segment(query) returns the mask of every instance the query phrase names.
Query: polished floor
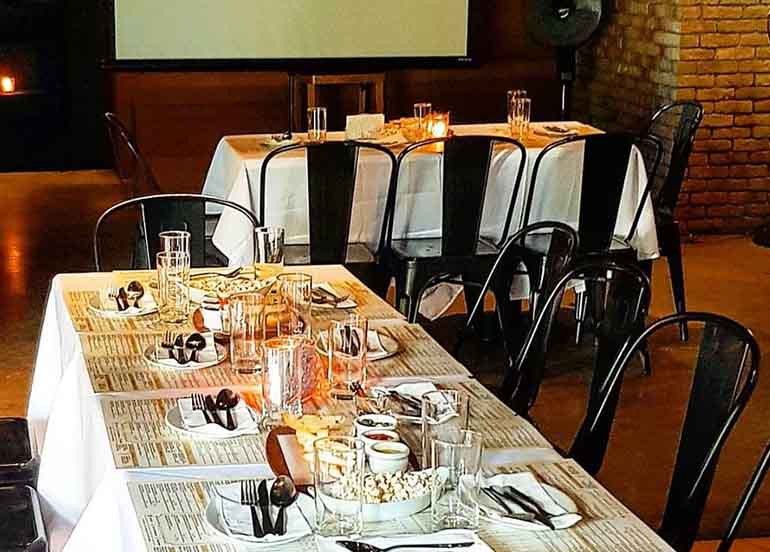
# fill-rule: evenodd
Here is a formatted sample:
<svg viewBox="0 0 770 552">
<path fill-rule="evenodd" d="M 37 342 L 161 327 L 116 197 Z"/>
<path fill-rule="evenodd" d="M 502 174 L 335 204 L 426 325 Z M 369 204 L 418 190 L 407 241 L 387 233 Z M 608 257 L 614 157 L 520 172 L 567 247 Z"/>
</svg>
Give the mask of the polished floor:
<svg viewBox="0 0 770 552">
<path fill-rule="evenodd" d="M 5 319 L 4 362 L 0 368 L 0 415 L 24 415 L 40 321 L 50 278 L 58 272 L 92 271 L 91 230 L 101 211 L 124 196 L 120 186 L 109 172 L 0 174 L 4 211 L 0 221 L 0 252 L 5 260 L 1 267 L 0 304 Z M 650 379 L 631 372 L 626 381 L 607 460 L 599 479 L 636 513 L 655 526 L 665 499 L 682 410 L 689 388 L 687 368 L 679 359 L 680 344 L 674 338 L 655 343 L 652 350 L 655 369 Z M 753 330 L 761 346 L 770 356 L 770 328 L 765 325 L 770 299 L 770 249 L 757 248 L 745 237 L 713 237 L 687 244 L 685 254 L 689 308 L 718 312 L 734 318 Z M 770 435 L 770 377 L 761 377 L 759 388 L 724 451 L 701 530 L 705 537 L 717 538 L 743 484 Z M 566 371 L 547 379 L 534 414 L 544 434 L 558 442 L 568 442 L 582 409 L 581 388 L 584 382 L 580 371 Z M 746 535 L 770 535 L 770 488 L 765 485 L 748 519 Z M 653 317 L 659 317 L 671 311 L 665 263 L 658 262 L 655 267 Z M 770 541 L 757 539 L 740 543 L 742 552 L 770 551 Z M 714 547 L 702 542 L 697 552 L 708 552 Z"/>
</svg>

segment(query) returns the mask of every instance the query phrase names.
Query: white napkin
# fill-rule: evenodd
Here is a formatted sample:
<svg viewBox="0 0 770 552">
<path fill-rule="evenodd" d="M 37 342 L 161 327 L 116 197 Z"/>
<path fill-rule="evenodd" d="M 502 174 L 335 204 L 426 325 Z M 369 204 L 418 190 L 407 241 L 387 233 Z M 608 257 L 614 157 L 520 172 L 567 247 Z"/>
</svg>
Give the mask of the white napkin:
<svg viewBox="0 0 770 552">
<path fill-rule="evenodd" d="M 259 433 L 259 423 L 256 415 L 242 399 L 235 408 L 230 409 L 237 426 L 236 430 L 230 431 L 215 423 L 206 423 L 203 411 L 193 409 L 191 398 L 187 397 L 178 399 L 178 406 L 184 427 L 191 432 L 212 437 L 233 437 L 239 435 Z M 217 410 L 222 421 L 226 423 L 226 410 Z"/>
<path fill-rule="evenodd" d="M 481 487 L 487 487 L 493 485 L 501 485 L 512 486 L 538 503 L 546 512 L 552 516 L 551 520 L 556 529 L 565 529 L 579 522 L 583 518 L 580 514 L 567 511 L 550 496 L 531 472 L 522 472 L 514 474 L 497 475 L 491 478 L 482 480 Z M 502 523 L 510 522 L 521 526 L 521 521 L 506 518 L 501 515 L 505 513 L 502 507 L 497 504 L 483 493 L 479 492 L 478 499 L 481 509 L 487 516 Z M 507 501 L 508 506 L 515 512 L 524 513 L 524 510 L 512 501 Z M 533 523 L 529 525 L 535 525 L 542 529 L 541 525 Z"/>
<path fill-rule="evenodd" d="M 364 138 L 372 138 L 385 127 L 385 115 L 381 114 L 366 114 L 350 115 L 346 117 L 346 123 L 345 136 L 346 140 L 358 140 Z"/>
<path fill-rule="evenodd" d="M 304 517 L 297 509 L 300 504 L 304 502 L 303 507 L 313 507 L 312 500 L 304 495 L 299 495 L 297 502 L 286 509 L 287 530 L 285 535 L 267 535 L 262 538 L 253 537 L 253 529 L 250 508 L 240 504 L 240 483 L 233 483 L 216 488 L 218 504 L 224 530 L 229 534 L 236 537 L 240 540 L 259 543 L 290 540 L 295 539 L 302 535 L 311 533 L 311 529 Z M 279 509 L 272 506 L 271 511 L 273 523 Z M 261 511 L 257 506 L 259 519 L 261 524 Z M 273 480 L 267 480 L 268 490 Z"/>
<path fill-rule="evenodd" d="M 163 348 L 156 347 L 156 362 L 166 367 L 178 369 L 190 369 L 203 364 L 207 364 L 216 363 L 218 359 L 215 341 L 212 333 L 205 333 L 201 334 L 206 341 L 206 345 L 204 349 L 198 352 L 197 358 L 197 362 L 189 362 L 186 364 L 179 364 L 171 355 L 171 350 Z M 192 351 L 187 349 L 184 351 L 189 356 Z"/>
<path fill-rule="evenodd" d="M 317 303 L 313 302 L 312 306 L 315 308 L 324 309 L 345 309 L 354 308 L 358 305 L 350 296 L 346 300 L 341 302 L 336 305 L 324 303 Z M 313 283 L 313 288 L 320 288 L 338 298 L 342 297 L 346 294 L 342 294 L 335 289 L 330 283 L 326 282 Z"/>
<path fill-rule="evenodd" d="M 454 529 L 441 531 L 430 534 L 417 534 L 394 537 L 389 536 L 371 537 L 357 540 L 381 548 L 410 544 L 431 544 L 435 545 L 449 543 L 474 542 L 474 546 L 455 549 L 470 552 L 492 552 L 492 548 L 477 536 L 474 532 L 467 530 Z M 338 540 L 352 540 L 345 538 L 335 539 L 317 538 L 320 552 L 339 552 L 346 549 L 334 542 Z"/>
<path fill-rule="evenodd" d="M 392 353 L 384 347 L 379 333 L 375 330 L 370 329 L 367 333 L 367 360 L 374 361 L 385 358 Z M 319 332 L 319 336 L 321 347 L 324 352 L 328 352 L 328 331 L 324 330 Z"/>
<path fill-rule="evenodd" d="M 573 128 L 569 125 L 565 123 L 540 123 L 538 124 L 531 124 L 531 127 L 534 133 L 539 135 L 551 137 L 564 137 L 576 135 L 578 133 L 577 129 Z M 553 129 L 563 129 L 564 132 L 547 128 L 545 127 L 553 127 Z"/>
<path fill-rule="evenodd" d="M 120 311 L 115 300 L 108 297 L 107 290 L 100 290 L 97 300 L 98 302 L 98 310 L 111 317 L 132 317 L 144 315 L 156 311 L 158 307 L 153 295 L 148 286 L 145 286 L 145 292 L 142 298 L 138 300 L 139 308 L 133 307 L 133 301 L 129 301 L 130 306 L 127 310 Z"/>
<path fill-rule="evenodd" d="M 437 390 L 436 386 L 433 382 L 427 381 L 419 381 L 417 382 L 409 382 L 390 387 L 378 386 L 372 388 L 374 392 L 388 393 L 390 391 L 394 391 L 402 395 L 413 397 L 419 400 L 424 394 Z"/>
</svg>

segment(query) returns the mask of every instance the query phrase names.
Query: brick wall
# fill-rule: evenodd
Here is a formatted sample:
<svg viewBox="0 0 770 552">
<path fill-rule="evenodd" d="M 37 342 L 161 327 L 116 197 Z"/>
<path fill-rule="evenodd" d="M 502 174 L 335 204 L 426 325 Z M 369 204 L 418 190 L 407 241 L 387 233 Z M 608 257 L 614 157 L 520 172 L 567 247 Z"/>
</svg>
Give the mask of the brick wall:
<svg viewBox="0 0 770 552">
<path fill-rule="evenodd" d="M 606 26 L 580 51 L 575 115 L 607 128 L 641 129 L 654 108 L 673 99 L 695 99 L 702 103 L 706 114 L 697 137 L 680 201 L 679 215 L 689 232 L 730 232 L 751 230 L 770 212 L 770 142 L 770 46 L 766 32 L 768 0 L 673 0 L 650 2 L 639 0 L 618 0 Z M 626 68 L 636 60 L 637 71 Z"/>
</svg>

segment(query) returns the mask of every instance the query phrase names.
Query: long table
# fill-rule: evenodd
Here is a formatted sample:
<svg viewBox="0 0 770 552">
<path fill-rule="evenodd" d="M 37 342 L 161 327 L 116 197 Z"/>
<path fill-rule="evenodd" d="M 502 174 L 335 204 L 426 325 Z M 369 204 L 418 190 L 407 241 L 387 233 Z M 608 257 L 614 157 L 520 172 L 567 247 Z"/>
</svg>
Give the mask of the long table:
<svg viewBox="0 0 770 552">
<path fill-rule="evenodd" d="M 44 503 L 44 515 L 53 551 L 95 550 L 165 552 L 234 552 L 240 548 L 220 540 L 207 529 L 203 516 L 207 493 L 214 481 L 227 481 L 271 475 L 265 460 L 264 435 L 243 436 L 224 443 L 190 437 L 168 430 L 163 415 L 176 399 L 194 391 L 211 392 L 225 386 L 238 390 L 247 401 L 257 401 L 255 380 L 232 373 L 226 365 L 184 374 L 153 369 L 141 358 L 141 349 L 151 342 L 148 337 L 162 331 L 151 319 L 126 321 L 101 319 L 84 308 L 91 294 L 105 287 L 135 279 L 149 281 L 149 272 L 57 275 L 53 280 L 47 301 L 27 414 L 41 457 L 38 489 Z M 527 533 L 484 524 L 479 536 L 496 551 L 610 550 L 669 551 L 669 546 L 572 461 L 561 458 L 536 428 L 509 410 L 419 326 L 407 323 L 402 316 L 367 289 L 341 266 L 303 267 L 317 279 L 343 283 L 361 290 L 356 296 L 360 311 L 400 341 L 403 351 L 389 360 L 371 363 L 371 380 L 390 385 L 416 378 L 433 380 L 443 387 L 463 389 L 473 397 L 473 428 L 485 432 L 485 468 L 501 472 L 532 470 L 541 479 L 567 491 L 579 504 L 585 520 L 573 528 L 560 532 Z M 368 529 L 386 533 L 412 531 L 419 521 L 410 519 Z M 288 552 L 316 549 L 312 540 L 280 548 Z"/>
</svg>

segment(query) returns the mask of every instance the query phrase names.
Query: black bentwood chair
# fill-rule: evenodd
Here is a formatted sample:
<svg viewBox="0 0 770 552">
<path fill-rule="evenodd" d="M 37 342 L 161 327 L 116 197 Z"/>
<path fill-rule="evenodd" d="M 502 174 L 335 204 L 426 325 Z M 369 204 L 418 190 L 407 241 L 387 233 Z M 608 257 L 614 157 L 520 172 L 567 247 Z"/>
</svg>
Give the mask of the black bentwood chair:
<svg viewBox="0 0 770 552">
<path fill-rule="evenodd" d="M 751 332 L 736 322 L 723 316 L 707 313 L 689 312 L 669 316 L 656 321 L 623 349 L 604 384 L 604 400 L 585 422 L 582 430 L 588 435 L 601 432 L 602 418 L 606 412 L 615 409 L 609 398 L 617 395 L 625 368 L 637 349 L 652 336 L 671 325 L 703 323 L 703 330 L 693 374 L 693 382 L 678 449 L 671 485 L 659 533 L 677 552 L 688 552 L 694 542 L 722 448 L 748 401 L 756 385 L 760 360 L 760 350 Z M 733 539 L 738 526 L 767 468 L 766 452 L 758 470 L 753 476 L 732 520 L 727 538 Z"/>
<path fill-rule="evenodd" d="M 413 323 L 416 319 L 419 293 L 430 278 L 438 274 L 462 274 L 464 280 L 477 282 L 485 278 L 508 235 L 514 208 L 526 162 L 526 150 L 520 142 L 510 138 L 498 136 L 453 136 L 425 140 L 408 146 L 398 155 L 398 168 L 389 193 L 386 222 L 383 228 L 380 262 L 389 276 L 395 276 L 397 304 Z M 434 207 L 441 212 L 441 236 L 436 238 L 396 238 L 394 225 L 399 188 L 404 167 L 420 161 L 418 155 L 432 155 L 441 154 L 441 204 Z M 481 237 L 481 224 L 486 206 L 485 201 L 493 155 L 507 150 L 520 156 L 515 178 L 510 182 L 511 193 L 505 209 L 505 220 L 499 237 Z M 470 305 L 475 299 L 473 291 L 466 286 L 466 299 Z"/>
<path fill-rule="evenodd" d="M 387 292 L 387 282 L 376 273 L 375 259 L 378 251 L 371 251 L 364 243 L 349 243 L 350 226 L 359 160 L 362 155 L 368 157 L 367 162 L 384 162 L 387 167 L 387 190 L 396 171 L 396 157 L 389 149 L 377 144 L 353 141 L 293 144 L 275 149 L 266 156 L 261 167 L 258 209 L 258 220 L 265 224 L 265 197 L 269 190 L 267 181 L 271 161 L 282 155 L 298 150 L 304 150 L 307 164 L 308 219 L 309 241 L 308 245 L 285 245 L 286 264 L 344 264 L 383 295 Z M 386 212 L 383 217 L 383 224 L 387 217 Z"/>
<path fill-rule="evenodd" d="M 444 282 L 479 286 L 480 290 L 475 303 L 466 317 L 464 325 L 460 328 L 453 355 L 458 358 L 465 338 L 471 332 L 474 322 L 484 312 L 484 297 L 490 290 L 495 297 L 495 307 L 498 323 L 502 331 L 504 345 L 509 367 L 512 370 L 521 344 L 519 336 L 520 300 L 509 301 L 514 280 L 526 278 L 529 290 L 528 297 L 529 307 L 528 316 L 530 324 L 536 318 L 543 300 L 547 298 L 561 276 L 571 263 L 578 246 L 578 237 L 575 230 L 563 223 L 546 221 L 531 225 L 520 230 L 508 239 L 494 263 L 483 285 L 460 281 L 456 275 L 437 275 L 427 282 L 420 295 L 420 301 L 431 287 Z"/>
<path fill-rule="evenodd" d="M 98 220 L 93 233 L 93 247 L 96 270 L 101 272 L 108 250 L 110 257 L 131 251 L 131 260 L 126 260 L 124 256 L 114 264 L 116 268 L 150 269 L 155 267 L 155 259 L 159 249 L 158 234 L 163 231 L 174 230 L 185 230 L 190 232 L 190 259 L 192 267 L 219 266 L 223 264 L 222 255 L 205 236 L 207 205 L 217 205 L 234 210 L 247 220 L 254 231 L 259 225 L 256 218 L 252 212 L 240 205 L 220 198 L 193 194 L 163 194 L 135 198 L 116 204 L 104 212 Z"/>
<path fill-rule="evenodd" d="M 679 221 L 675 217 L 675 210 L 687 167 L 695 136 L 703 117 L 703 108 L 699 103 L 691 101 L 668 104 L 659 109 L 652 117 L 646 134 L 657 138 L 662 145 L 662 158 L 657 171 L 653 168 L 654 158 L 645 154 L 649 174 L 654 175 L 650 191 L 655 212 L 657 233 L 661 254 L 668 260 L 675 310 L 680 313 L 686 310 L 684 278 Z M 681 340 L 686 341 L 688 336 L 686 324 L 682 324 L 680 330 Z"/>
<path fill-rule="evenodd" d="M 104 116 L 112 148 L 115 169 L 122 182 L 130 182 L 132 193 L 131 197 L 136 197 L 145 194 L 159 194 L 161 191 L 148 163 L 143 156 L 130 132 L 115 114 L 107 111 Z M 125 170 L 129 164 L 130 172 Z"/>
<path fill-rule="evenodd" d="M 592 432 L 586 432 L 584 421 L 568 453 L 591 474 L 597 473 L 603 461 L 620 391 L 619 385 L 608 389 L 607 382 L 612 373 L 613 364 L 618 355 L 640 332 L 650 300 L 650 281 L 642 270 L 634 265 L 626 265 L 605 259 L 597 259 L 582 263 L 562 276 L 542 305 L 512 370 L 507 374 L 500 396 L 520 415 L 527 416 L 537 397 L 543 376 L 551 332 L 563 295 L 573 280 L 580 280 L 600 291 L 592 295 L 592 302 L 587 306 L 595 323 L 595 343 L 593 349 L 593 371 L 585 420 L 593 420 L 600 405 L 604 406 Z"/>
<path fill-rule="evenodd" d="M 648 180 L 647 186 L 639 198 L 631 226 L 625 235 L 617 235 L 615 231 L 633 146 L 653 153 L 652 171 L 656 170 L 660 157 L 661 146 L 655 137 L 640 137 L 626 133 L 607 133 L 569 137 L 550 144 L 543 149 L 535 161 L 524 212 L 524 224 L 528 224 L 531 218 L 535 193 L 556 194 L 561 182 L 542 182 L 538 177 L 544 160 L 561 155 L 569 155 L 569 148 L 573 149 L 582 145 L 584 149 L 582 167 L 578 225 L 579 245 L 576 263 L 598 256 L 606 257 L 621 263 L 637 263 L 637 253 L 631 244 L 636 232 L 641 214 L 649 192 L 652 179 Z M 586 309 L 592 290 L 587 288 L 585 293 L 579 293 L 576 298 L 577 342 L 581 337 L 583 324 L 586 320 Z"/>
</svg>

